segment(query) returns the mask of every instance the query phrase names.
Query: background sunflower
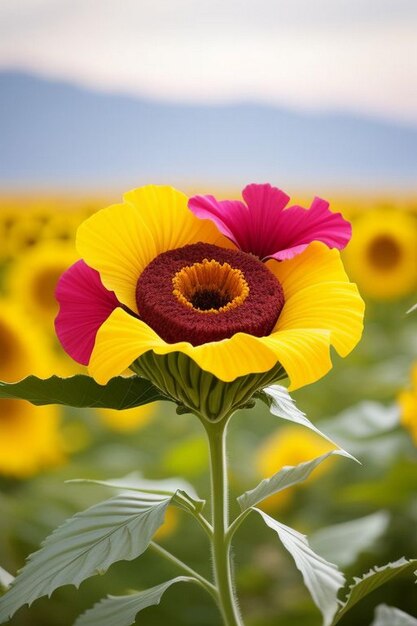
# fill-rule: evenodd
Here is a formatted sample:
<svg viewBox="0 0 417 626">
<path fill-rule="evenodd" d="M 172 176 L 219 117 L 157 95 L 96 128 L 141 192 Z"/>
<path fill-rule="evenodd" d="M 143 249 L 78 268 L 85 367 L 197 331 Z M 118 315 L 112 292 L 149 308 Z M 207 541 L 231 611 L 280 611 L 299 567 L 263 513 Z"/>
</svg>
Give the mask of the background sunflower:
<svg viewBox="0 0 417 626">
<path fill-rule="evenodd" d="M 393 300 L 405 297 L 417 292 L 417 216 L 391 208 L 381 208 L 368 211 L 354 219 L 353 228 L 353 235 L 351 244 L 344 254 L 348 269 L 357 282 L 363 294 L 372 298 L 380 300 Z"/>
</svg>

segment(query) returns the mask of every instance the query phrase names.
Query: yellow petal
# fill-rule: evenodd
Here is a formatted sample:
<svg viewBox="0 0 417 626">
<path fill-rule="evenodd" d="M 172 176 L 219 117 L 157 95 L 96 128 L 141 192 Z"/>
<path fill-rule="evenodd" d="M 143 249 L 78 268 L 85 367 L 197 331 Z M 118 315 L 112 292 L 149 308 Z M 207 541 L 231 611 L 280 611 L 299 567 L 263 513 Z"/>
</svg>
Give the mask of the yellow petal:
<svg viewBox="0 0 417 626">
<path fill-rule="evenodd" d="M 327 373 L 332 367 L 330 356 L 330 331 L 319 329 L 291 329 L 273 333 L 267 337 L 260 338 L 258 341 L 272 350 L 276 356 L 276 361 L 281 363 L 290 380 L 289 390 L 294 390 L 317 381 Z"/>
<path fill-rule="evenodd" d="M 173 352 L 182 352 L 195 361 L 202 369 L 211 373 L 221 380 L 228 382 L 246 374 L 266 372 L 280 362 L 286 371 L 291 381 L 291 390 L 315 381 L 326 374 L 331 367 L 329 351 L 330 340 L 328 331 L 313 329 L 289 330 L 276 333 L 268 337 L 259 338 L 239 332 L 231 338 L 195 347 L 186 342 L 171 344 L 166 343 L 146 324 L 118 308 L 111 315 L 99 330 L 89 366 L 90 374 L 101 384 L 106 384 L 109 379 L 122 373 L 136 359 L 149 350 L 153 350 L 157 354 L 167 354 Z"/>
<path fill-rule="evenodd" d="M 170 187 L 149 185 L 126 193 L 122 204 L 113 205 L 94 214 L 79 227 L 77 234 L 77 250 L 88 265 L 99 271 L 103 283 L 107 289 L 114 291 L 119 300 L 133 311 L 138 313 L 135 294 L 138 278 L 147 265 L 160 253 L 200 241 L 230 247 L 230 245 L 209 220 L 199 220 L 187 207 L 187 197 L 182 193 Z"/>
<path fill-rule="evenodd" d="M 110 316 L 98 331 L 94 348 L 89 365 L 90 374 L 101 384 L 106 384 L 111 377 L 118 375 L 131 365 L 133 361 L 149 350 L 153 350 L 157 354 L 167 354 L 173 352 L 181 352 L 189 356 L 204 370 L 210 372 L 221 380 L 229 382 L 240 376 L 250 373 L 265 372 L 272 368 L 277 363 L 277 357 L 271 349 L 257 338 L 243 333 L 238 333 L 231 338 L 194 347 L 189 342 L 167 343 L 156 334 L 147 324 L 118 308 Z"/>
<path fill-rule="evenodd" d="M 324 282 L 335 281 L 348 282 L 348 276 L 347 276 L 338 250 L 334 249 L 330 249 L 324 244 L 320 242 L 312 242 L 305 251 L 293 258 L 287 261 L 279 262 L 273 259 L 268 261 L 266 265 L 271 272 L 275 275 L 280 282 L 283 288 L 286 301 L 295 293 L 308 286 Z"/>
<path fill-rule="evenodd" d="M 281 283 L 284 291 L 285 304 L 274 329 L 273 333 L 291 329 L 321 329 L 329 331 L 330 342 L 341 356 L 345 356 L 357 345 L 363 330 L 364 303 L 355 284 L 349 282 L 338 251 L 329 249 L 321 242 L 314 242 L 301 254 L 291 260 L 282 262 L 270 261 L 267 265 Z"/>
<path fill-rule="evenodd" d="M 330 342 L 341 356 L 346 356 L 357 344 L 362 334 L 363 326 L 364 303 L 359 294 L 356 285 L 346 282 L 325 282 L 307 287 L 295 293 L 286 301 L 273 333 L 290 329 L 322 329 L 330 331 Z"/>
</svg>

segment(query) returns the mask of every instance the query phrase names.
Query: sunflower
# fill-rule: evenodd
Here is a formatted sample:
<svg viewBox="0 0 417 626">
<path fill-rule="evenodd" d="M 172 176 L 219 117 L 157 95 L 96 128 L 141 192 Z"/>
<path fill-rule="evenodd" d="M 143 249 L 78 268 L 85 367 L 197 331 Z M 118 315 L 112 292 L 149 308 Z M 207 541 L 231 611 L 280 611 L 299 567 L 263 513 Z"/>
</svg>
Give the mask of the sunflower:
<svg viewBox="0 0 417 626">
<path fill-rule="evenodd" d="M 20 220 L 19 213 L 20 213 L 17 209 L 6 202 L 3 206 L 0 206 L 0 226 L 3 232 L 7 232 Z"/>
<path fill-rule="evenodd" d="M 398 398 L 401 414 L 401 421 L 404 427 L 407 428 L 411 435 L 415 444 L 417 445 L 417 363 L 415 363 L 412 368 L 411 373 L 411 388 L 404 390 L 399 394 Z"/>
<path fill-rule="evenodd" d="M 334 446 L 312 431 L 295 426 L 286 426 L 271 434 L 258 449 L 256 456 L 256 468 L 261 478 L 268 478 L 285 466 L 294 466 L 309 461 L 334 449 Z M 284 507 L 289 504 L 297 486 L 293 488 L 284 490 L 270 497 L 261 504 L 266 511 Z M 330 465 L 323 463 L 316 468 L 305 483 L 317 479 Z"/>
<path fill-rule="evenodd" d="M 45 225 L 42 230 L 42 235 L 43 239 L 57 241 L 64 243 L 73 242 L 77 228 L 83 219 L 80 214 L 69 211 L 64 212 L 57 212 L 53 214 Z"/>
<path fill-rule="evenodd" d="M 156 413 L 157 403 L 155 402 L 149 404 L 119 411 L 114 409 L 97 409 L 97 412 L 100 418 L 105 425 L 112 430 L 120 432 L 131 432 L 144 427 L 150 422 Z"/>
<path fill-rule="evenodd" d="M 196 196 L 190 199 L 171 187 L 146 186 L 125 194 L 123 203 L 110 206 L 87 219 L 77 230 L 77 248 L 82 258 L 62 276 L 56 294 L 61 307 L 55 326 L 61 343 L 72 357 L 88 366 L 93 377 L 102 384 L 130 367 L 188 406 L 197 397 L 214 404 L 220 400 L 211 387 L 217 381 L 253 384 L 249 394 L 285 374 L 289 377 L 291 390 L 312 383 L 326 374 L 331 367 L 330 346 L 346 357 L 361 337 L 364 306 L 355 285 L 349 282 L 340 259 L 339 249 L 345 246 L 350 237 L 350 226 L 340 215 L 330 212 L 325 201 L 315 198 L 309 210 L 296 206 L 285 208 L 289 200 L 285 193 L 269 185 L 246 186 L 243 192 L 245 203 L 238 201 L 217 201 L 211 196 Z M 181 391 L 174 385 L 180 378 L 182 383 Z M 186 400 L 181 394 L 187 386 Z M 245 395 L 241 388 L 242 403 Z"/>
<path fill-rule="evenodd" d="M 34 325 L 32 321 L 18 305 L 4 297 L 0 301 L 0 381 L 13 382 L 31 374 L 35 374 L 42 377 L 50 375 L 53 371 L 53 360 L 49 351 L 45 336 Z"/>
<path fill-rule="evenodd" d="M 6 288 L 12 298 L 21 303 L 30 315 L 40 322 L 50 325 L 58 311 L 58 307 L 55 296 L 55 291 L 59 278 L 67 267 L 77 259 L 73 248 L 58 244 L 45 242 L 32 249 L 21 254 L 10 267 L 6 276 Z"/>
<path fill-rule="evenodd" d="M 41 233 L 42 225 L 35 216 L 32 216 L 28 213 L 21 211 L 17 217 L 16 221 L 12 224 L 8 230 L 6 242 L 5 242 L 8 253 L 11 258 L 16 258 L 23 252 L 32 248 L 38 244 L 42 237 Z"/>
<path fill-rule="evenodd" d="M 49 466 L 55 465 L 63 461 L 62 444 L 59 432 L 59 413 L 57 408 L 52 406 L 36 407 L 25 401 L 12 399 L 0 399 L 0 474 L 17 478 L 26 478 Z"/>
<path fill-rule="evenodd" d="M 348 269 L 364 294 L 376 299 L 386 300 L 398 298 L 408 295 L 417 288 L 417 221 L 413 215 L 393 209 L 378 209 L 363 215 L 354 222 L 354 234 L 350 245 L 344 254 Z"/>
</svg>

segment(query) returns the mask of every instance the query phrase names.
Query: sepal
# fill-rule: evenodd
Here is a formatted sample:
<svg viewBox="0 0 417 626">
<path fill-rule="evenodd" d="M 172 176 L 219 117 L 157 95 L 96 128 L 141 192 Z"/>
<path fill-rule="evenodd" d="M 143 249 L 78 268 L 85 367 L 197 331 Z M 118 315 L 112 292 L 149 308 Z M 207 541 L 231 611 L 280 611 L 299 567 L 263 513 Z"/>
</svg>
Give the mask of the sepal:
<svg viewBox="0 0 417 626">
<path fill-rule="evenodd" d="M 159 356 L 150 350 L 131 365 L 131 369 L 140 376 L 149 379 L 161 393 L 178 404 L 177 410 L 178 414 L 193 413 L 210 422 L 218 422 L 228 417 L 235 411 L 241 408 L 249 408 L 253 404 L 252 400 L 255 393 L 273 383 L 286 377 L 286 373 L 279 364 L 267 372 L 259 374 L 251 374 L 240 377 L 231 382 L 222 381 L 209 372 L 203 370 L 191 359 L 187 355 L 177 352 Z"/>
</svg>

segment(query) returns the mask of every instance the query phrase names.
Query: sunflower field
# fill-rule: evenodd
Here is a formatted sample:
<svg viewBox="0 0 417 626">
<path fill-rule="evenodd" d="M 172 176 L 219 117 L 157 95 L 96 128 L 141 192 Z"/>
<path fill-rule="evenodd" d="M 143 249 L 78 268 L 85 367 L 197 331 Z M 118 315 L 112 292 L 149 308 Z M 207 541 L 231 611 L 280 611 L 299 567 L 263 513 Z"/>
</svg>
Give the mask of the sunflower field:
<svg viewBox="0 0 417 626">
<path fill-rule="evenodd" d="M 259 507 L 274 517 L 305 534 L 314 550 L 344 571 L 349 584 L 375 566 L 417 556 L 417 309 L 413 308 L 417 301 L 417 197 L 364 196 L 330 196 L 330 207 L 352 222 L 354 236 L 342 256 L 348 276 L 356 283 L 366 304 L 364 336 L 349 358 L 333 358 L 333 367 L 326 377 L 291 394 L 306 417 L 361 462 L 341 457 L 329 458 L 305 482 L 268 497 Z M 14 576 L 47 535 L 67 518 L 108 496 L 106 486 L 70 482 L 81 477 L 96 481 L 136 474 L 153 481 L 178 476 L 192 484 L 203 498 L 209 490 L 208 451 L 202 425 L 189 414 L 178 414 L 170 403 L 160 402 L 126 410 L 61 408 L 55 405 L 35 406 L 23 400 L 0 399 L 0 586 L 6 587 L 9 573 Z M 61 274 L 79 258 L 75 248 L 75 232 L 82 221 L 113 201 L 115 197 L 51 197 L 1 197 L 0 207 L 0 380 L 11 383 L 33 374 L 43 379 L 53 375 L 65 377 L 87 371 L 68 357 L 56 337 L 54 323 L 59 307 L 54 293 Z M 233 546 L 239 601 L 247 626 L 320 626 L 321 619 L 287 553 L 279 548 L 270 530 L 252 517 L 237 535 Z M 294 466 L 330 452 L 335 446 L 305 427 L 276 419 L 260 402 L 253 411 L 241 410 L 231 424 L 229 457 L 231 490 L 236 497 L 285 466 Z M 78 615 L 108 593 L 122 594 L 134 584 L 144 589 L 178 573 L 174 563 L 149 550 L 136 560 L 119 562 L 82 583 L 78 590 L 68 585 L 16 613 L 9 623 L 13 626 L 72 626 Z M 184 626 L 216 626 L 221 623 L 216 607 L 196 586 L 181 586 L 181 601 L 168 593 L 162 604 L 137 617 L 137 624 Z M 180 508 L 170 507 L 156 537 L 157 543 L 209 578 L 212 565 L 208 547 L 201 549 L 201 532 Z M 341 626 L 371 626 L 376 605 L 387 604 L 416 617 L 415 585 L 411 574 L 395 576 L 360 602 L 341 621 Z M 221 192 L 226 198 L 237 194 Z"/>
</svg>

